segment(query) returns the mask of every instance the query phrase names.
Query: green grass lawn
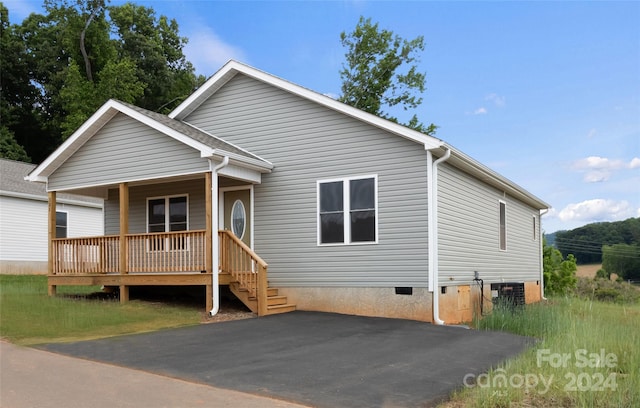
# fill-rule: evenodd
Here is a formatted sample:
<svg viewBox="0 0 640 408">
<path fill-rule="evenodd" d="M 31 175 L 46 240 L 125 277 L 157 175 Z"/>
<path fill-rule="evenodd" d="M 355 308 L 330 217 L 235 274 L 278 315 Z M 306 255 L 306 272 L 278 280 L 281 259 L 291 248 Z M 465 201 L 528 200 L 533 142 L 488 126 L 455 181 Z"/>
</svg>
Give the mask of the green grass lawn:
<svg viewBox="0 0 640 408">
<path fill-rule="evenodd" d="M 467 379 L 467 386 L 453 396 L 451 401 L 442 406 L 451 407 L 640 407 L 640 305 L 608 303 L 571 297 L 563 298 L 554 298 L 542 303 L 529 305 L 522 311 L 497 310 L 475 323 L 479 329 L 507 331 L 539 339 L 537 343 L 523 354 L 506 362 L 485 375 Z"/>
<path fill-rule="evenodd" d="M 64 286 L 58 287 L 58 295 L 52 298 L 47 295 L 47 276 L 31 275 L 0 275 L 0 337 L 17 344 L 26 345 L 53 342 L 63 342 L 89 339 L 150 331 L 167 328 L 198 324 L 202 320 L 201 309 L 172 304 L 134 300 L 121 305 L 117 299 L 94 299 L 82 296 L 100 291 L 100 287 Z"/>
</svg>

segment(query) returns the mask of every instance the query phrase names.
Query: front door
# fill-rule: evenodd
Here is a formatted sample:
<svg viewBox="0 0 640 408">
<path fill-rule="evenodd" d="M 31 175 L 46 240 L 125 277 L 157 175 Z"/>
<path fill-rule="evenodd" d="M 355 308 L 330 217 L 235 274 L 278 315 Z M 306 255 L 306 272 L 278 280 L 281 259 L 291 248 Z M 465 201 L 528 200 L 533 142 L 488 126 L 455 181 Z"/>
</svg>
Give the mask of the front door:
<svg viewBox="0 0 640 408">
<path fill-rule="evenodd" d="M 251 248 L 252 227 L 251 222 L 252 217 L 251 210 L 251 191 L 250 188 L 236 189 L 223 191 L 223 228 L 231 231 L 248 246 Z"/>
</svg>

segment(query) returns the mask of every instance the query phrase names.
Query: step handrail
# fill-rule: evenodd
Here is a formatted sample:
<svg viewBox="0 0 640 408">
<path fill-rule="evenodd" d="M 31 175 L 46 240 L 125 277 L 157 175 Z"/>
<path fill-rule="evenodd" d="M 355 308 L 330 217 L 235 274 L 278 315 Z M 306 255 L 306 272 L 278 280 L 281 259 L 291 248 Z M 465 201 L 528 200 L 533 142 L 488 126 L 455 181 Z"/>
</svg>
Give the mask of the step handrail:
<svg viewBox="0 0 640 408">
<path fill-rule="evenodd" d="M 219 233 L 220 242 L 219 246 L 220 250 L 220 272 L 229 273 L 242 289 L 247 290 L 249 294 L 256 297 L 258 305 L 258 315 L 263 317 L 267 312 L 267 276 L 268 264 L 247 245 L 229 230 L 220 230 Z"/>
</svg>

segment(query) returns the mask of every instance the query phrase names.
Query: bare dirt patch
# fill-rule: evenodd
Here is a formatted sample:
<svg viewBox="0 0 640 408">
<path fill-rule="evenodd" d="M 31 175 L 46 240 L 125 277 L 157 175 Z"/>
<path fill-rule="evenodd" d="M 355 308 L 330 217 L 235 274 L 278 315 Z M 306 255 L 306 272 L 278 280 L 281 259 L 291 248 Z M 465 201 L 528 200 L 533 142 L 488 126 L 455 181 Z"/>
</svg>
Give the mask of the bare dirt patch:
<svg viewBox="0 0 640 408">
<path fill-rule="evenodd" d="M 578 265 L 577 267 L 576 276 L 578 277 L 593 278 L 596 276 L 596 272 L 600 269 L 602 268 L 602 264 L 589 264 L 587 265 Z"/>
</svg>

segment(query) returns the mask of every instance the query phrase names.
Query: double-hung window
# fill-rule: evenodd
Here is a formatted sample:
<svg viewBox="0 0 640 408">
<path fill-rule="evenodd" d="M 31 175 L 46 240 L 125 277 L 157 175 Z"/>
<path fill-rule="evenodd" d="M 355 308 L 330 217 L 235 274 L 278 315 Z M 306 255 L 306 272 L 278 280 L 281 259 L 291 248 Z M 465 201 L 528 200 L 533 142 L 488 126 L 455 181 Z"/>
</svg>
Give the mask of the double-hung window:
<svg viewBox="0 0 640 408">
<path fill-rule="evenodd" d="M 377 243 L 377 176 L 362 176 L 339 179 L 318 181 L 318 244 L 342 244 Z"/>
<path fill-rule="evenodd" d="M 188 230 L 188 200 L 186 195 L 176 196 L 152 198 L 147 199 L 147 232 L 152 233 L 156 233 L 180 231 L 184 231 Z M 165 238 L 160 238 L 150 242 L 150 250 L 165 250 Z M 171 240 L 171 249 L 185 249 L 185 243 L 181 240 Z"/>
</svg>

